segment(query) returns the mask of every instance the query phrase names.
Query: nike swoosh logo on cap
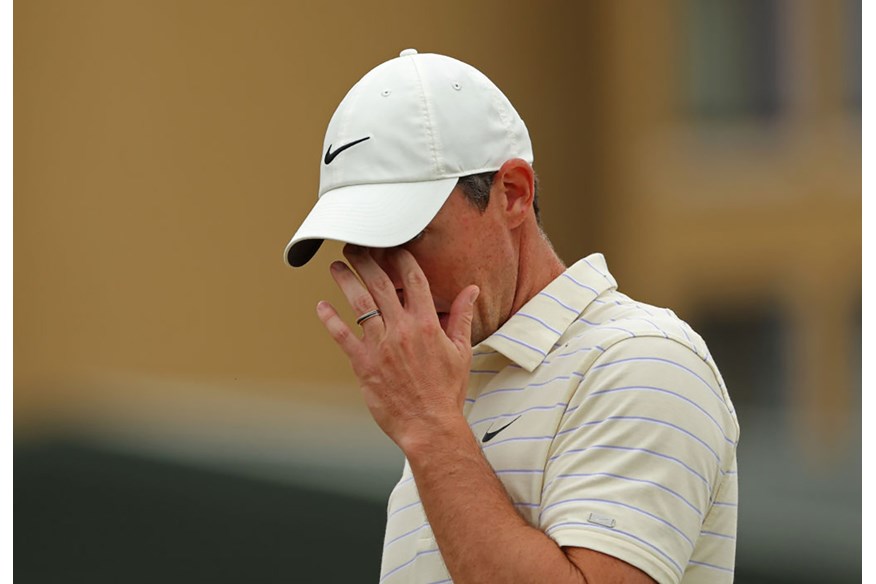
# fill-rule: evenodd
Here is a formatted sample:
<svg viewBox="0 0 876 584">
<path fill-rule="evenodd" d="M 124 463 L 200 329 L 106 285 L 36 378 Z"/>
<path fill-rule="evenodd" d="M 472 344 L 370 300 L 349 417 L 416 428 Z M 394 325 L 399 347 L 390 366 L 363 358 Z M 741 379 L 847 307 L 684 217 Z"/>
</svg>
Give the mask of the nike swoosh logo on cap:
<svg viewBox="0 0 876 584">
<path fill-rule="evenodd" d="M 518 416 L 503 426 L 498 429 L 494 431 L 486 431 L 482 438 L 482 443 L 485 443 L 491 440 L 498 434 L 507 428 L 521 417 L 519 414 Z"/>
<path fill-rule="evenodd" d="M 326 165 L 330 164 L 339 154 L 349 148 L 367 140 L 370 139 L 370 136 L 366 136 L 366 137 L 350 142 L 338 148 L 332 153 L 332 145 L 330 144 L 325 154 L 324 161 Z"/>
</svg>

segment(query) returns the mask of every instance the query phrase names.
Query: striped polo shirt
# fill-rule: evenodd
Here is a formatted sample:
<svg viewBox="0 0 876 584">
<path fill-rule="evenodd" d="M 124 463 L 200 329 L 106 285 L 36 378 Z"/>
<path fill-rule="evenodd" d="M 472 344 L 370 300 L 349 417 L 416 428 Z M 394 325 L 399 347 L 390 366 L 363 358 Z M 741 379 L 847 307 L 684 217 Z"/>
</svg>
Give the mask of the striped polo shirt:
<svg viewBox="0 0 876 584">
<path fill-rule="evenodd" d="M 600 253 L 578 261 L 528 302 L 497 331 L 475 347 L 464 414 L 485 455 L 522 517 L 563 546 L 576 546 L 600 551 L 640 568 L 660 583 L 721 583 L 733 580 L 737 513 L 736 446 L 740 429 L 723 380 L 701 337 L 671 311 L 637 302 L 620 293 Z M 380 581 L 385 584 L 451 582 L 419 498 L 408 463 L 390 496 Z"/>
</svg>

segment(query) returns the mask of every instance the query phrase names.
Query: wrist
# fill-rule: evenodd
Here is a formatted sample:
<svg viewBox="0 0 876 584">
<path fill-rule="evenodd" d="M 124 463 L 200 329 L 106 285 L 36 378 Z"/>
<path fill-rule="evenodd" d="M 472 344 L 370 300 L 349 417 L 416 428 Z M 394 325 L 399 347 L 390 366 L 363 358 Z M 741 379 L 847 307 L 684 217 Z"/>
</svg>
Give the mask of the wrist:
<svg viewBox="0 0 876 584">
<path fill-rule="evenodd" d="M 467 440 L 472 440 L 471 430 L 465 418 L 459 413 L 440 418 L 431 418 L 413 428 L 396 442 L 409 461 L 428 459 L 439 451 L 458 448 L 461 442 Z"/>
</svg>

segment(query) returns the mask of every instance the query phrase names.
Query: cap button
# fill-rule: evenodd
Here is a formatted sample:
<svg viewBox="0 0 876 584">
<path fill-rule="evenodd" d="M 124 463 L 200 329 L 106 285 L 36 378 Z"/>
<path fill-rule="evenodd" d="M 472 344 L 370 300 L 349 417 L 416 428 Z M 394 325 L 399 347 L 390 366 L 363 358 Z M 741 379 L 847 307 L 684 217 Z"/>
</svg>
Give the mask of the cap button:
<svg viewBox="0 0 876 584">
<path fill-rule="evenodd" d="M 412 48 L 408 48 L 403 50 L 402 50 L 399 55 L 401 57 L 409 56 L 417 54 L 418 52 L 416 49 Z"/>
</svg>

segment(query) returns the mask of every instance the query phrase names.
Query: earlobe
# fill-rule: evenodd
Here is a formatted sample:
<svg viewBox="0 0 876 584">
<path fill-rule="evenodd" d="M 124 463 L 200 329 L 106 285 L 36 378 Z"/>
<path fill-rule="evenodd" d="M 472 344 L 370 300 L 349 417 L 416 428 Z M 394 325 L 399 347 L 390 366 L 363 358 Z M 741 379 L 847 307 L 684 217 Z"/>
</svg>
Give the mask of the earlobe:
<svg viewBox="0 0 876 584">
<path fill-rule="evenodd" d="M 514 159 L 504 162 L 498 173 L 497 182 L 505 196 L 505 210 L 512 228 L 519 226 L 526 218 L 529 213 L 533 213 L 534 183 L 534 171 L 529 163 L 521 159 Z"/>
</svg>

